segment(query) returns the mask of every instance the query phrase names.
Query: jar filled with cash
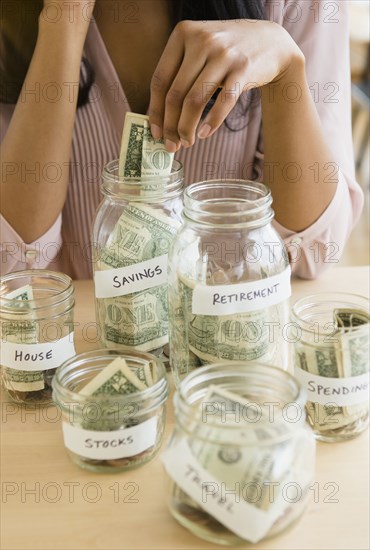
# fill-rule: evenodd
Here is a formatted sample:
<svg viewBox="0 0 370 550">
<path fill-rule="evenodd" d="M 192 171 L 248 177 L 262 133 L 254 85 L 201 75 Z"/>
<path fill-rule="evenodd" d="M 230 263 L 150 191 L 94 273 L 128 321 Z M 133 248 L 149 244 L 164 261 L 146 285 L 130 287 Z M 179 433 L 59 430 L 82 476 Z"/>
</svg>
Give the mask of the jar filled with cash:
<svg viewBox="0 0 370 550">
<path fill-rule="evenodd" d="M 292 308 L 292 322 L 290 339 L 294 344 L 294 360 L 295 374 L 307 391 L 308 398 L 307 407 L 308 419 L 318 439 L 325 441 L 339 441 L 353 438 L 367 428 L 369 420 L 369 335 L 370 323 L 368 298 L 345 293 L 323 293 L 299 299 Z"/>
<path fill-rule="evenodd" d="M 160 360 L 153 355 L 126 348 L 124 353 L 111 349 L 99 350 L 80 354 L 66 362 L 58 369 L 53 381 L 53 398 L 57 406 L 61 408 L 63 420 L 62 424 L 65 446 L 72 460 L 82 468 L 99 472 L 117 472 L 137 467 L 151 460 L 159 450 L 164 430 L 168 384 L 165 368 Z"/>
<path fill-rule="evenodd" d="M 99 326 L 101 341 L 104 346 L 117 349 L 127 346 L 143 351 L 154 351 L 158 354 L 168 342 L 167 269 L 167 261 L 168 249 L 181 222 L 183 174 L 182 165 L 174 160 L 171 173 L 160 175 L 145 174 L 138 177 L 128 177 L 120 175 L 120 161 L 112 161 L 104 168 L 102 190 L 105 197 L 98 210 L 95 221 L 93 239 L 95 248 L 93 262 L 95 288 L 97 321 Z"/>
<path fill-rule="evenodd" d="M 272 366 L 256 363 L 235 362 L 210 365 L 193 371 L 182 381 L 174 398 L 176 425 L 169 444 L 162 457 L 168 482 L 168 501 L 171 514 L 184 526 L 196 535 L 211 542 L 232 546 L 245 541 L 254 543 L 279 533 L 301 515 L 308 501 L 310 486 L 314 479 L 315 439 L 305 420 L 305 393 L 298 381 L 287 372 Z"/>
<path fill-rule="evenodd" d="M 0 322 L 1 344 L 1 365 L 3 385 L 11 398 L 18 403 L 44 403 L 51 402 L 51 384 L 56 368 L 75 354 L 73 326 L 74 288 L 71 280 L 66 274 L 45 270 L 29 270 L 10 273 L 0 278 Z"/>
<path fill-rule="evenodd" d="M 263 184 L 247 181 L 228 180 L 222 181 L 216 180 L 190 185 L 184 192 L 184 225 L 179 231 L 170 251 L 169 264 L 170 363 L 177 383 L 193 369 L 205 364 L 219 361 L 258 360 L 287 369 L 287 342 L 284 336 L 284 328 L 289 315 L 290 269 L 284 244 L 271 224 L 273 217 L 271 192 Z"/>
</svg>

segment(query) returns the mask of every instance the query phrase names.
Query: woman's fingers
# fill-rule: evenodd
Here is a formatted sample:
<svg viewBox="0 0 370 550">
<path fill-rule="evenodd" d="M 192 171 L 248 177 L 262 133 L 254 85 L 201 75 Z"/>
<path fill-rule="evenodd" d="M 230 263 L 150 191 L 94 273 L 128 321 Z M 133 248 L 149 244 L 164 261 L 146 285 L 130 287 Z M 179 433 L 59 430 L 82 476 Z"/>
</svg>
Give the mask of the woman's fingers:
<svg viewBox="0 0 370 550">
<path fill-rule="evenodd" d="M 194 144 L 196 130 L 205 107 L 213 94 L 219 87 L 223 88 L 216 101 L 198 130 L 198 138 L 206 138 L 219 128 L 238 100 L 248 79 L 248 74 L 253 73 L 258 82 L 269 82 L 276 72 L 274 68 L 276 61 L 254 38 L 253 33 L 257 32 L 254 26 L 250 27 L 250 23 L 246 21 L 241 24 L 231 21 L 226 25 L 208 20 L 207 25 L 199 22 L 183 21 L 176 26 L 163 53 L 153 77 L 151 88 L 151 98 L 149 111 L 152 133 L 155 138 L 164 137 L 167 150 L 173 152 L 177 151 L 181 142 L 185 147 Z M 273 66 L 271 70 L 270 56 Z"/>
<path fill-rule="evenodd" d="M 184 146 L 190 146 L 194 144 L 197 127 L 205 108 L 215 91 L 221 86 L 225 76 L 225 67 L 215 60 L 211 60 L 204 68 L 185 97 L 181 107 L 180 118 L 176 121 L 179 135 Z"/>
<path fill-rule="evenodd" d="M 180 133 L 178 124 L 182 111 L 184 102 L 202 70 L 207 59 L 197 52 L 191 46 L 186 49 L 184 58 L 181 66 L 169 89 L 165 98 L 165 105 L 163 129 L 163 135 L 167 149 L 177 150 L 180 144 L 180 140 L 184 140 L 185 136 Z"/>
<path fill-rule="evenodd" d="M 170 37 L 168 42 L 153 75 L 151 83 L 151 95 L 150 99 L 149 112 L 151 131 L 154 138 L 158 139 L 163 136 L 163 126 L 165 111 L 165 101 L 167 93 L 171 86 L 173 81 L 177 74 L 183 60 L 184 52 L 184 45 L 183 41 L 177 39 L 177 33 L 173 32 Z"/>
<path fill-rule="evenodd" d="M 198 129 L 198 137 L 202 139 L 211 136 L 222 124 L 231 111 L 235 106 L 241 94 L 247 87 L 243 88 L 244 84 L 245 74 L 238 72 L 231 72 L 227 77 L 222 85 L 222 88 L 215 103 Z M 251 89 L 249 86 L 248 91 Z"/>
</svg>

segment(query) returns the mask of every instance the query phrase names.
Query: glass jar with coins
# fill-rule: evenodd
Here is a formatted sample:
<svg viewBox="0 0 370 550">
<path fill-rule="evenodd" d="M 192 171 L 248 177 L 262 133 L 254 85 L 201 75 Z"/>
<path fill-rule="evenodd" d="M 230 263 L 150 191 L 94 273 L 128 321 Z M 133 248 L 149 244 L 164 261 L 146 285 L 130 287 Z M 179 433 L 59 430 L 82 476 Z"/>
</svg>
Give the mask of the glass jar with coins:
<svg viewBox="0 0 370 550">
<path fill-rule="evenodd" d="M 103 172 L 102 190 L 104 197 L 96 215 L 93 233 L 94 248 L 93 261 L 97 322 L 102 344 L 106 347 L 119 349 L 128 346 L 160 355 L 163 347 L 168 343 L 167 269 L 168 249 L 181 222 L 183 175 L 182 165 L 175 160 L 168 174 L 154 175 L 149 172 L 137 177 L 132 176 L 134 170 L 128 171 L 128 176 L 120 172 L 120 162 L 116 160 L 107 164 Z"/>
<path fill-rule="evenodd" d="M 308 419 L 316 436 L 320 440 L 330 442 L 341 441 L 355 437 L 367 428 L 369 421 L 369 338 L 370 323 L 368 298 L 346 293 L 332 293 L 328 292 L 306 297 L 297 301 L 292 308 L 292 320 L 290 340 L 294 343 L 294 361 L 295 375 L 306 389 L 308 397 L 307 406 Z"/>
<path fill-rule="evenodd" d="M 137 467 L 151 460 L 159 450 L 164 432 L 168 383 L 165 369 L 161 361 L 153 355 L 127 348 L 125 352 L 112 349 L 99 350 L 80 354 L 66 362 L 58 369 L 53 381 L 53 399 L 62 412 L 62 426 L 65 446 L 73 462 L 84 469 L 100 472 L 118 472 Z"/>
<path fill-rule="evenodd" d="M 287 369 L 288 358 L 287 342 L 284 336 L 285 324 L 289 317 L 290 269 L 284 244 L 272 226 L 273 215 L 271 194 L 267 187 L 260 183 L 238 180 L 217 180 L 192 184 L 184 191 L 184 223 L 170 249 L 169 268 L 170 362 L 177 385 L 189 372 L 200 366 L 221 361 L 257 360 Z"/>
<path fill-rule="evenodd" d="M 315 439 L 305 420 L 305 392 L 295 378 L 287 372 L 272 366 L 251 362 L 235 362 L 209 365 L 191 372 L 180 384 L 174 399 L 176 425 L 168 446 L 162 456 L 168 487 L 168 506 L 175 519 L 194 534 L 213 543 L 234 546 L 243 542 L 255 543 L 279 533 L 295 521 L 303 512 L 308 502 L 310 485 L 314 482 Z"/>
<path fill-rule="evenodd" d="M 0 278 L 0 323 L 1 345 L 1 365 L 3 385 L 11 398 L 18 403 L 51 403 L 51 383 L 57 367 L 75 354 L 73 326 L 74 290 L 72 280 L 66 274 L 45 270 L 28 270 L 10 273 Z"/>
</svg>

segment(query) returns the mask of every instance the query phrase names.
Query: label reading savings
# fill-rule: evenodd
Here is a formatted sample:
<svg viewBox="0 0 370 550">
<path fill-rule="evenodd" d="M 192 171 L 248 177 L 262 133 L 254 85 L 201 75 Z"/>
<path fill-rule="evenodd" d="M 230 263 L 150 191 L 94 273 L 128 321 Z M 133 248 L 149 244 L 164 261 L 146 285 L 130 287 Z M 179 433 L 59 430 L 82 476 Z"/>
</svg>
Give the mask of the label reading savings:
<svg viewBox="0 0 370 550">
<path fill-rule="evenodd" d="M 192 309 L 192 313 L 195 314 L 212 316 L 227 315 L 238 313 L 245 313 L 266 308 L 279 303 L 290 297 L 291 293 L 291 288 L 290 279 L 291 273 L 290 266 L 281 273 L 258 281 L 253 281 L 230 285 L 196 285 L 193 292 Z"/>
<path fill-rule="evenodd" d="M 166 254 L 161 256 L 157 257 L 125 267 L 105 270 L 95 272 L 95 290 L 97 298 L 107 298 L 121 296 L 146 290 L 167 283 L 167 273 L 168 255 Z"/>
</svg>

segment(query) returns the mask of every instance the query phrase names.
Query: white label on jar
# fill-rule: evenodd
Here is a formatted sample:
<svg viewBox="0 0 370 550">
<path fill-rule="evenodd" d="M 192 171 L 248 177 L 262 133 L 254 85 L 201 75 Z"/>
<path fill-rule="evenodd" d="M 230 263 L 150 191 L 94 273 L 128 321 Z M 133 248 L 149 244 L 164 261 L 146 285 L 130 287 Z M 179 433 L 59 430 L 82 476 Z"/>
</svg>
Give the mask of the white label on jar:
<svg viewBox="0 0 370 550">
<path fill-rule="evenodd" d="M 136 455 L 143 452 L 155 444 L 157 435 L 157 417 L 153 417 L 135 426 L 119 430 L 109 431 L 98 431 L 88 430 L 74 426 L 64 421 L 63 426 L 64 442 L 66 447 L 73 452 L 83 457 L 93 459 L 112 460 L 129 457 Z"/>
<path fill-rule="evenodd" d="M 75 355 L 74 340 L 74 333 L 72 332 L 66 336 L 56 341 L 43 343 L 25 344 L 13 342 L 2 342 L 0 356 L 0 365 L 17 370 L 32 371 L 41 371 L 59 367 L 65 361 Z"/>
<path fill-rule="evenodd" d="M 263 309 L 279 303 L 290 297 L 291 293 L 291 286 L 290 281 L 291 271 L 289 267 L 281 273 L 264 279 L 230 285 L 196 285 L 193 292 L 192 307 L 192 313 L 197 314 L 211 316 L 229 315 L 239 313 L 245 313 Z"/>
<path fill-rule="evenodd" d="M 254 543 L 262 539 L 268 532 L 276 520 L 283 512 L 281 502 L 275 501 L 268 511 L 261 510 L 251 504 L 244 499 L 242 494 L 238 494 L 238 490 L 227 490 L 223 482 L 215 478 L 199 463 L 191 452 L 187 442 L 183 439 L 177 444 L 168 448 L 162 456 L 162 461 L 168 474 L 179 486 L 187 494 L 208 513 L 229 529 L 240 537 Z"/>
<path fill-rule="evenodd" d="M 345 378 L 330 378 L 324 377 L 307 372 L 296 366 L 295 371 L 295 375 L 307 392 L 307 400 L 316 403 L 323 405 L 330 404 L 334 404 L 338 406 L 349 406 L 364 403 L 369 401 L 369 372 L 363 374 L 358 376 Z"/>
<path fill-rule="evenodd" d="M 166 254 L 130 266 L 114 269 L 109 269 L 95 272 L 94 276 L 95 286 L 95 296 L 98 298 L 108 298 L 121 296 L 149 289 L 159 285 L 166 284 L 168 280 L 167 271 L 168 259 L 168 255 Z"/>
</svg>

